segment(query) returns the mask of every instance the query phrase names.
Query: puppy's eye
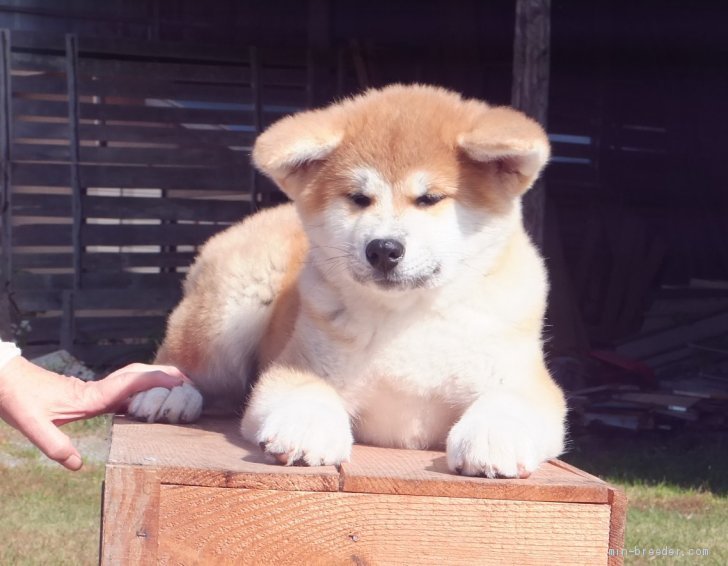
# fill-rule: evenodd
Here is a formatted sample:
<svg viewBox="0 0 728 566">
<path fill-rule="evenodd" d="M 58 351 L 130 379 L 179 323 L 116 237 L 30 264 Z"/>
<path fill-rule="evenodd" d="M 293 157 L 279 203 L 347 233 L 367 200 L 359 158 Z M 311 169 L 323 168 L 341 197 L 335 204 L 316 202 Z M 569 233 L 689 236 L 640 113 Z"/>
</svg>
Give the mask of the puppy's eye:
<svg viewBox="0 0 728 566">
<path fill-rule="evenodd" d="M 417 198 L 415 202 L 417 206 L 422 207 L 427 207 L 432 206 L 436 204 L 446 198 L 446 196 L 442 194 L 427 193 Z"/>
<path fill-rule="evenodd" d="M 346 196 L 352 203 L 361 208 L 366 208 L 372 204 L 372 198 L 362 193 L 351 193 Z"/>
</svg>

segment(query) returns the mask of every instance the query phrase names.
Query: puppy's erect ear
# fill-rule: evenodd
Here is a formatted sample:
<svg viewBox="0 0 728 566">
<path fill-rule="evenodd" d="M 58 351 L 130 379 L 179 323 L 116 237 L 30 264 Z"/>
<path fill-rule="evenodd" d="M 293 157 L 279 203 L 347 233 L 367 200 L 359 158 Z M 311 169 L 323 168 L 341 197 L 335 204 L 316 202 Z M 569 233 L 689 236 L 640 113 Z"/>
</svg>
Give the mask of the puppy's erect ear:
<svg viewBox="0 0 728 566">
<path fill-rule="evenodd" d="M 290 198 L 295 200 L 305 184 L 307 176 L 314 166 L 324 161 L 341 143 L 344 133 L 337 107 L 320 110 L 308 111 L 283 118 L 271 126 L 257 138 L 252 154 L 253 162 L 258 169 L 275 181 Z"/>
<path fill-rule="evenodd" d="M 479 164 L 495 166 L 497 173 L 509 177 L 504 184 L 518 196 L 531 187 L 548 160 L 550 153 L 548 138 L 540 125 L 520 112 L 508 107 L 495 107 L 483 111 L 474 128 L 458 136 L 457 145 L 469 159 Z"/>
</svg>

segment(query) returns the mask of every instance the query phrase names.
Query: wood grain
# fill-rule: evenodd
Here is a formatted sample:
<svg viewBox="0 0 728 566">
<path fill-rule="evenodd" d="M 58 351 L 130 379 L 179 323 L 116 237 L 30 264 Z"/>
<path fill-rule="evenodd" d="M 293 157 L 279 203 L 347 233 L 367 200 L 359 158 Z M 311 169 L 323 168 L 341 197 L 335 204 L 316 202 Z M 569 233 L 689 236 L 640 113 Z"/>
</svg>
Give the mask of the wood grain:
<svg viewBox="0 0 728 566">
<path fill-rule="evenodd" d="M 548 461 L 527 480 L 495 480 L 462 477 L 448 472 L 443 452 L 387 449 L 355 445 L 351 462 L 337 468 L 291 468 L 265 464 L 259 450 L 241 441 L 237 419 L 205 417 L 195 425 L 148 424 L 115 417 L 107 481 L 121 485 L 106 490 L 107 495 L 121 500 L 106 500 L 104 517 L 123 507 L 145 481 L 158 481 L 158 532 L 156 564 L 344 564 L 454 564 L 623 564 L 620 556 L 608 556 L 608 548 L 623 548 L 626 503 L 623 494 L 599 479 L 558 460 Z M 104 544 L 136 544 L 126 523 L 115 524 L 126 533 L 104 538 Z M 123 475 L 133 469 L 141 476 Z"/>
<path fill-rule="evenodd" d="M 432 451 L 384 449 L 360 445 L 354 447 L 351 462 L 341 465 L 342 491 L 390 494 L 423 495 L 531 501 L 556 501 L 582 503 L 607 503 L 610 493 L 607 484 L 597 478 L 557 461 L 545 462 L 529 479 L 499 479 L 475 478 L 460 476 L 448 471 L 445 453 Z"/>
<path fill-rule="evenodd" d="M 178 425 L 141 423 L 123 418 L 117 417 L 114 424 L 109 462 L 116 465 L 134 465 L 159 469 L 161 482 L 171 484 L 222 487 L 242 487 L 262 489 L 324 491 L 337 491 L 339 487 L 339 473 L 334 466 L 315 467 L 284 467 L 266 463 L 262 453 L 259 449 L 244 442 L 238 430 L 239 419 L 206 418 L 194 425 Z"/>
<path fill-rule="evenodd" d="M 609 566 L 622 566 L 624 563 L 624 558 L 619 551 L 624 548 L 625 542 L 625 535 L 627 508 L 628 501 L 626 495 L 622 490 L 614 488 L 610 488 L 610 515 L 609 538 L 609 549 L 618 551 L 608 557 L 608 562 Z"/>
<path fill-rule="evenodd" d="M 338 493 L 290 492 L 263 490 L 205 488 L 162 485 L 161 490 L 159 564 L 345 564 L 605 564 L 607 559 L 609 509 L 607 505 L 466 499 L 460 498 Z"/>
<path fill-rule="evenodd" d="M 159 539 L 158 514 L 160 499 L 160 485 L 157 472 L 152 469 L 107 465 L 104 485 L 100 564 L 107 566 L 122 564 L 155 564 Z"/>
</svg>

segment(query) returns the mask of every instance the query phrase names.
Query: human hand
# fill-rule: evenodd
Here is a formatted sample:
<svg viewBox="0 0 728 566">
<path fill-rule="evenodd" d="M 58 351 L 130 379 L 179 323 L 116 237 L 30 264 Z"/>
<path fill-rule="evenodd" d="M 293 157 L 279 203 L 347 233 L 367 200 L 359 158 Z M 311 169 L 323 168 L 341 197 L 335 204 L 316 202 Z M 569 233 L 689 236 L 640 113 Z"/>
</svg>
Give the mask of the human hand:
<svg viewBox="0 0 728 566">
<path fill-rule="evenodd" d="M 74 377 L 62 376 L 44 369 L 21 357 L 16 357 L 0 368 L 0 417 L 21 432 L 47 456 L 71 470 L 79 470 L 82 465 L 81 456 L 68 437 L 56 426 L 120 409 L 132 394 L 155 387 L 173 388 L 187 379 L 182 372 L 173 366 L 151 365 L 135 363 L 114 372 L 101 381 L 84 382 Z"/>
</svg>

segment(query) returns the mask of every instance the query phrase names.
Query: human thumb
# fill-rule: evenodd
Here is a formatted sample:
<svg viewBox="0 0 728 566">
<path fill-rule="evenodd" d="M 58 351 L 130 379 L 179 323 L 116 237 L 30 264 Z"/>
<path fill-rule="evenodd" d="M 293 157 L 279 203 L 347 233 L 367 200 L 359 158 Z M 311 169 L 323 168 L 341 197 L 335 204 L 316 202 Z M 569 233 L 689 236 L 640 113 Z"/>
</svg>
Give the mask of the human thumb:
<svg viewBox="0 0 728 566">
<path fill-rule="evenodd" d="M 59 463 L 68 469 L 74 471 L 79 470 L 83 464 L 80 454 L 73 445 L 69 437 L 53 424 L 52 422 L 43 420 L 35 420 L 24 428 L 25 435 L 49 458 Z"/>
</svg>

